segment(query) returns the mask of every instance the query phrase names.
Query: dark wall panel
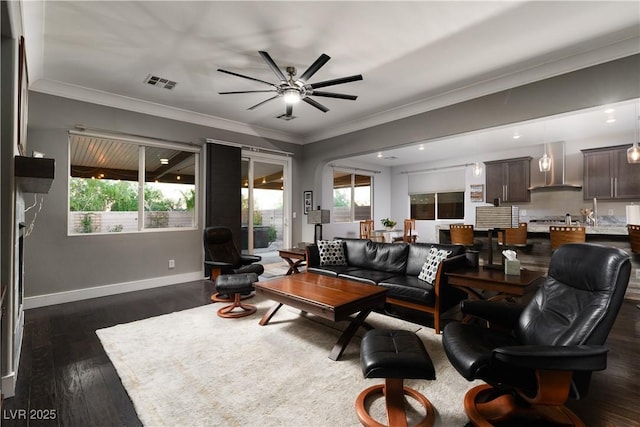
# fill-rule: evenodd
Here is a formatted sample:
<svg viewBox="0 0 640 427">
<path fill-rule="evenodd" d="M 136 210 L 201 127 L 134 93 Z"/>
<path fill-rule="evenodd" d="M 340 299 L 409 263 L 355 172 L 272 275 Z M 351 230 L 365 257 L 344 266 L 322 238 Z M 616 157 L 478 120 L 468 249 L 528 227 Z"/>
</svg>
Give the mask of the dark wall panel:
<svg viewBox="0 0 640 427">
<path fill-rule="evenodd" d="M 206 226 L 221 225 L 231 228 L 236 246 L 240 248 L 241 240 L 241 149 L 236 147 L 210 143 L 207 147 L 206 178 L 207 183 L 206 198 L 206 217 L 205 222 Z"/>
</svg>

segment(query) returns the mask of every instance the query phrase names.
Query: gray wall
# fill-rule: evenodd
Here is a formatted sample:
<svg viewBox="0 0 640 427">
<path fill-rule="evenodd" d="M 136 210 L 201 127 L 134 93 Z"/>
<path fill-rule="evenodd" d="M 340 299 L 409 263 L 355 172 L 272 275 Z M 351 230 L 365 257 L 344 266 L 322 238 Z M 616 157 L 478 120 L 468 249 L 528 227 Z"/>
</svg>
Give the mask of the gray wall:
<svg viewBox="0 0 640 427">
<path fill-rule="evenodd" d="M 496 93 L 362 130 L 316 142 L 304 146 L 302 169 L 310 172 L 302 176 L 303 187 L 314 190 L 314 200 L 322 201 L 326 207 L 331 200 L 332 187 L 323 178 L 323 170 L 329 162 L 354 156 L 477 130 L 559 114 L 640 97 L 640 55 L 633 55 L 628 57 Z M 385 200 L 376 199 L 376 217 L 381 212 L 382 217 L 389 215 L 398 218 L 405 218 L 406 203 L 396 203 L 389 198 Z M 312 226 L 303 226 L 302 233 L 303 241 L 313 235 Z"/>
<path fill-rule="evenodd" d="M 164 139 L 201 143 L 207 138 L 292 152 L 300 152 L 299 146 L 226 131 L 72 100 L 31 91 L 29 101 L 29 151 L 37 150 L 56 160 L 56 176 L 49 193 L 45 196 L 32 233 L 25 241 L 25 296 L 30 297 L 116 284 L 202 272 L 202 209 L 199 209 L 199 229 L 192 231 L 168 231 L 125 234 L 67 236 L 66 226 L 68 174 L 68 130 L 79 124 L 94 128 Z M 168 269 L 168 259 L 176 259 L 176 269 Z M 33 195 L 26 195 L 26 206 L 33 204 Z M 33 209 L 27 215 L 27 223 L 33 219 Z M 295 185 L 294 179 L 294 194 L 302 192 Z"/>
</svg>

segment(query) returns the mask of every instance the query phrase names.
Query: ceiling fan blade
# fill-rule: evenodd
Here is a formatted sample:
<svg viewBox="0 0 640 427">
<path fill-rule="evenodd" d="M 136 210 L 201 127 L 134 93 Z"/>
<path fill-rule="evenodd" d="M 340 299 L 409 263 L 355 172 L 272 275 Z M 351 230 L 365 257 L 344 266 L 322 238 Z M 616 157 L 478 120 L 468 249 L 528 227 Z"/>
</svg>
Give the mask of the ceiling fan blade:
<svg viewBox="0 0 640 427">
<path fill-rule="evenodd" d="M 252 106 L 247 109 L 248 110 L 252 110 L 270 101 L 279 97 L 280 97 L 280 95 L 276 95 L 276 96 L 270 98 Z"/>
<path fill-rule="evenodd" d="M 311 84 L 307 85 L 314 89 L 334 85 L 346 83 L 354 81 L 362 80 L 363 79 L 362 75 L 355 75 L 347 77 L 339 78 Z"/>
<path fill-rule="evenodd" d="M 267 52 L 263 51 L 259 51 L 259 53 L 262 57 L 263 59 L 269 66 L 279 79 L 283 81 L 287 81 L 286 77 L 284 75 L 277 65 Z"/>
<path fill-rule="evenodd" d="M 292 116 L 293 109 L 293 105 L 291 104 L 287 104 L 286 107 L 286 116 L 290 117 L 291 116 Z"/>
<path fill-rule="evenodd" d="M 301 75 L 299 79 L 305 82 L 311 77 L 325 64 L 330 60 L 329 56 L 323 53 L 320 57 L 318 57 L 316 61 Z"/>
<path fill-rule="evenodd" d="M 318 96 L 334 98 L 352 100 L 356 100 L 357 96 L 345 94 L 328 92 L 320 91 L 313 91 L 310 95 L 314 96 Z"/>
<path fill-rule="evenodd" d="M 234 91 L 220 92 L 217 93 L 221 94 L 235 94 L 254 93 L 274 92 L 276 92 L 275 88 L 271 90 L 261 90 L 241 91 Z"/>
<path fill-rule="evenodd" d="M 266 84 L 270 86 L 274 86 L 273 83 L 267 82 L 266 81 L 251 77 L 233 72 L 221 69 L 218 69 L 217 71 L 228 74 L 247 79 L 255 81 Z"/>
<path fill-rule="evenodd" d="M 328 108 L 314 100 L 308 97 L 304 97 L 306 98 L 301 99 L 305 102 L 315 107 L 325 113 L 330 110 Z"/>
</svg>

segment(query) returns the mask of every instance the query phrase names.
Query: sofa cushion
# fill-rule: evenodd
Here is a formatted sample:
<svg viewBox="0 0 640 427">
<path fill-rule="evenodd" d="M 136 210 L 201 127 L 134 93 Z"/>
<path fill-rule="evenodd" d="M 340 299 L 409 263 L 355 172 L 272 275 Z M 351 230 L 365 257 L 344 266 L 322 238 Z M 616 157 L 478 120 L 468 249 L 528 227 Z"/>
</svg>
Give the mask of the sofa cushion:
<svg viewBox="0 0 640 427">
<path fill-rule="evenodd" d="M 428 254 L 427 258 L 423 265 L 420 273 L 418 276 L 419 279 L 427 282 L 431 284 L 434 283 L 440 262 L 451 254 L 451 252 L 443 249 L 438 249 L 434 247 L 431 247 Z"/>
<path fill-rule="evenodd" d="M 331 241 L 325 240 L 319 240 L 317 244 L 320 258 L 320 266 L 328 266 L 332 265 L 337 266 L 343 266 L 347 265 L 347 262 L 344 251 L 344 242 L 341 240 L 335 240 Z"/>
<path fill-rule="evenodd" d="M 406 269 L 407 255 L 409 245 L 403 243 L 395 244 L 369 241 L 365 241 L 364 250 L 353 253 L 349 248 L 348 253 L 348 261 L 349 265 L 363 269 L 369 269 L 383 271 L 398 274 L 404 274 Z"/>
<path fill-rule="evenodd" d="M 419 279 L 415 276 L 404 275 L 406 276 L 395 276 L 379 282 L 380 286 L 384 287 L 388 290 L 386 296 L 429 306 L 434 306 L 435 302 L 435 296 L 434 285 Z"/>
<path fill-rule="evenodd" d="M 336 277 L 340 274 L 345 273 L 355 268 L 348 266 L 325 266 L 307 267 L 307 272 L 310 272 L 329 276 Z"/>
<path fill-rule="evenodd" d="M 373 284 L 377 284 L 381 281 L 386 280 L 397 275 L 387 271 L 374 270 L 368 269 L 353 269 L 348 271 L 341 273 L 337 276 L 340 278 L 357 281 L 365 283 Z"/>
</svg>

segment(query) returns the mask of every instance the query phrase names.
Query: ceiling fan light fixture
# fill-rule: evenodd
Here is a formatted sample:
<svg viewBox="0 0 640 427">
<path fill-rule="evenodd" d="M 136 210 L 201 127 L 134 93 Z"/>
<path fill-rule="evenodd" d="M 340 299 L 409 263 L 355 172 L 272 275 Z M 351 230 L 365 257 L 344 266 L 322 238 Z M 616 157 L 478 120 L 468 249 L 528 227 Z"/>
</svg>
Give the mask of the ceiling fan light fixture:
<svg viewBox="0 0 640 427">
<path fill-rule="evenodd" d="M 283 97 L 286 104 L 295 104 L 299 102 L 302 98 L 301 94 L 300 93 L 297 89 L 292 88 L 290 89 L 285 89 L 283 92 Z"/>
</svg>

